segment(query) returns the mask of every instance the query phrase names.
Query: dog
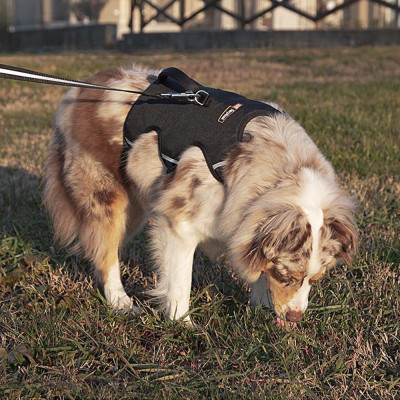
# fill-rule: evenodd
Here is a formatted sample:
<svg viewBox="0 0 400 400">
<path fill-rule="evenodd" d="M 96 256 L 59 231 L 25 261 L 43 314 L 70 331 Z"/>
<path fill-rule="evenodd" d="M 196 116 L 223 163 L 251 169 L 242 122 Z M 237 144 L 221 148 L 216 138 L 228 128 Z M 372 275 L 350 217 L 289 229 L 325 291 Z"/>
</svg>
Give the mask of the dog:
<svg viewBox="0 0 400 400">
<path fill-rule="evenodd" d="M 158 134 L 153 130 L 143 134 L 132 144 L 121 167 L 124 123 L 132 106 L 138 98 L 138 94 L 74 87 L 64 97 L 57 113 L 54 133 L 45 170 L 44 204 L 52 220 L 55 238 L 60 244 L 80 253 L 94 264 L 96 277 L 110 306 L 118 310 L 141 312 L 126 294 L 120 278 L 119 252 L 126 238 L 138 233 L 148 225 L 152 254 L 158 273 L 157 285 L 150 293 L 160 304 L 167 317 L 172 320 L 182 320 L 190 326 L 189 306 L 194 252 L 200 246 L 212 259 L 223 253 L 237 272 L 251 288 L 250 301 L 251 306 L 263 305 L 274 309 L 279 322 L 298 323 L 307 309 L 309 292 L 313 283 L 321 279 L 329 269 L 341 260 L 348 263 L 357 247 L 357 231 L 354 214 L 355 204 L 352 198 L 341 189 L 332 167 L 302 127 L 285 112 L 252 118 L 244 128 L 242 140 L 231 149 L 224 160 L 224 183 L 219 182 L 210 172 L 200 147 L 190 146 L 181 154 L 175 170 L 168 174 L 158 152 Z M 157 79 L 158 72 L 134 67 L 128 69 L 112 68 L 95 74 L 87 81 L 94 84 L 142 92 Z"/>
</svg>

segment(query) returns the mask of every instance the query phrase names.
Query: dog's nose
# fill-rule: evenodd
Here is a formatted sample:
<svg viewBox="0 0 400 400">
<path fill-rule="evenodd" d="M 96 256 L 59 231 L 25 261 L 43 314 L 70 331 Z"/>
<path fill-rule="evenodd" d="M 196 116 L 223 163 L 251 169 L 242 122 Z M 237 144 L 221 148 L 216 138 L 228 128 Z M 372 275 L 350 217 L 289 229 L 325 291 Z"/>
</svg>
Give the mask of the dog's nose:
<svg viewBox="0 0 400 400">
<path fill-rule="evenodd" d="M 300 311 L 293 311 L 291 310 L 286 313 L 286 319 L 291 322 L 299 322 L 302 318 L 302 312 Z"/>
</svg>

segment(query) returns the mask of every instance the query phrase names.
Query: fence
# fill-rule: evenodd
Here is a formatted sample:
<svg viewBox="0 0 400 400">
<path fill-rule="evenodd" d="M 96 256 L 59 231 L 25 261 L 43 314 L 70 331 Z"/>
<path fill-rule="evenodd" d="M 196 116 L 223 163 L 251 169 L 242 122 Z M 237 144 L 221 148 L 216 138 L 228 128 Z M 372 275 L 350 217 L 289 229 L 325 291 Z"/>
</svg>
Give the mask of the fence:
<svg viewBox="0 0 400 400">
<path fill-rule="evenodd" d="M 147 26 L 162 21 L 167 21 L 183 30 L 188 28 L 193 31 L 193 22 L 201 16 L 206 20 L 213 14 L 217 13 L 221 16 L 230 17 L 236 24 L 235 28 L 243 30 L 263 21 L 266 29 L 288 29 L 284 26 L 273 26 L 271 20 L 274 12 L 285 10 L 310 22 L 309 29 L 327 27 L 331 24 L 323 24 L 330 17 L 344 11 L 341 16 L 336 22 L 337 28 L 361 28 L 398 27 L 400 11 L 399 0 L 393 0 L 394 4 L 384 0 L 271 0 L 170 0 L 131 0 L 131 18 L 129 25 L 131 32 L 138 29 L 142 34 Z M 353 10 L 357 5 L 361 6 L 362 2 L 367 11 Z M 139 15 L 139 29 L 134 17 L 135 13 Z M 210 28 L 219 29 L 224 27 L 218 25 Z M 301 29 L 302 27 L 291 26 L 290 29 Z M 197 3 L 197 9 L 192 5 Z"/>
<path fill-rule="evenodd" d="M 400 13 L 400 0 L 79 0 L 79 4 L 95 4 L 95 12 L 89 8 L 83 17 L 70 7 L 76 0 L 0 0 L 0 21 L 5 27 L 0 33 L 0 51 L 37 51 L 58 49 L 117 48 L 127 51 L 146 50 L 229 48 L 280 46 L 290 47 L 319 46 L 395 45 L 400 43 L 399 17 Z"/>
</svg>

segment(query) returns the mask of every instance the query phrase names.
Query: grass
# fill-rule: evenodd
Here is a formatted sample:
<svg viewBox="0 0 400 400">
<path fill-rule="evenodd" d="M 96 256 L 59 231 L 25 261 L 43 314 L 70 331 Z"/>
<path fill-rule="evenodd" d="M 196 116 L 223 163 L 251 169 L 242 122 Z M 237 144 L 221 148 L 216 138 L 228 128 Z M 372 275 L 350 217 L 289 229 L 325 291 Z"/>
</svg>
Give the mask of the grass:
<svg viewBox="0 0 400 400">
<path fill-rule="evenodd" d="M 257 99 L 270 99 L 280 104 L 303 125 L 334 166 L 343 184 L 359 200 L 358 221 L 362 245 L 351 267 L 339 266 L 312 290 L 309 308 L 304 319 L 294 331 L 284 332 L 275 327 L 273 313 L 267 310 L 250 310 L 247 305 L 247 289 L 223 263 L 213 265 L 199 253 L 196 257 L 192 297 L 193 319 L 204 328 L 202 332 L 194 332 L 167 321 L 148 305 L 142 292 L 153 285 L 155 278 L 146 248 L 146 234 L 136 238 L 126 248 L 123 266 L 123 279 L 128 292 L 144 304 L 145 312 L 141 317 L 116 315 L 106 306 L 103 298 L 92 285 L 89 263 L 73 257 L 54 245 L 49 222 L 41 205 L 41 178 L 57 106 L 66 90 L 58 87 L 0 80 L 0 398 L 5 399 L 31 398 L 90 399 L 130 398 L 147 399 L 197 398 L 345 399 L 400 399 L 399 287 L 400 241 L 400 47 L 315 50 L 263 50 L 125 55 L 117 53 L 20 55 L 0 56 L 0 62 L 79 79 L 108 66 L 127 65 L 134 61 L 154 69 L 174 65 L 182 68 L 202 83 L 235 91 Z"/>
</svg>

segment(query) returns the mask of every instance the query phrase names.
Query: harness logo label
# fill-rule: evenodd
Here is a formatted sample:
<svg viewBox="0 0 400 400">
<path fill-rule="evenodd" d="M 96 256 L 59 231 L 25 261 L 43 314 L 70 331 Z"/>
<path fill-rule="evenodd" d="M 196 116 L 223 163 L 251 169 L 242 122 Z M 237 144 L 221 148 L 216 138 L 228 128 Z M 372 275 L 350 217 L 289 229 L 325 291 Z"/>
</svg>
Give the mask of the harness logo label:
<svg viewBox="0 0 400 400">
<path fill-rule="evenodd" d="M 241 107 L 244 105 L 240 103 L 235 104 L 235 105 L 227 107 L 218 119 L 218 122 L 222 124 L 223 123 L 233 114 Z"/>
</svg>

